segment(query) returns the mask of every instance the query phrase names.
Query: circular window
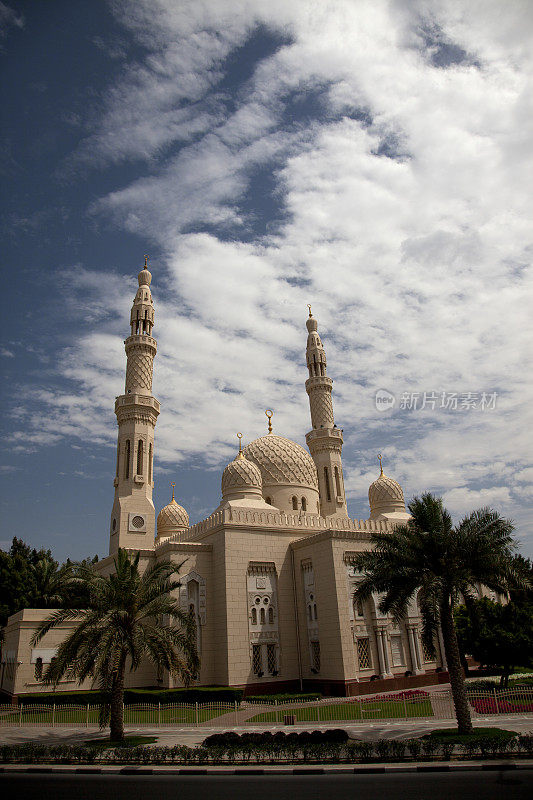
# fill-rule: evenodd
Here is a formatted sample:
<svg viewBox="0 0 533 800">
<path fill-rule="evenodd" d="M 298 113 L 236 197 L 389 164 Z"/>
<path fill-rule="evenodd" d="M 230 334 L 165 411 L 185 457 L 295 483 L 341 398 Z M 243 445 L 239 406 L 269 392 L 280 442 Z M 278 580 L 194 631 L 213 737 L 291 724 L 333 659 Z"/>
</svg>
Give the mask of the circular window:
<svg viewBox="0 0 533 800">
<path fill-rule="evenodd" d="M 265 597 L 263 601 L 264 604 L 267 605 L 268 605 L 269 601 L 269 599 Z"/>
<path fill-rule="evenodd" d="M 261 600 L 260 601 L 260 597 L 256 597 L 255 599 L 255 603 L 258 604 L 259 604 Z"/>
<path fill-rule="evenodd" d="M 314 595 L 312 594 L 309 595 L 310 599 L 311 600 L 315 599 L 314 598 Z"/>
<path fill-rule="evenodd" d="M 143 527 L 145 523 L 145 521 L 143 517 L 139 515 L 135 515 L 132 520 L 131 523 L 134 528 L 139 529 Z"/>
</svg>

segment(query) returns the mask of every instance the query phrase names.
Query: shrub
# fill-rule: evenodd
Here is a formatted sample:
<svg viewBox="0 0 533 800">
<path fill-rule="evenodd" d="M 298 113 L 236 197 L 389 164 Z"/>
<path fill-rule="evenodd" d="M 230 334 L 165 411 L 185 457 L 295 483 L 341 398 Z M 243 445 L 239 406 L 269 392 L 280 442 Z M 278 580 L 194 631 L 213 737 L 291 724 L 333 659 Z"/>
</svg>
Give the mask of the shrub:
<svg viewBox="0 0 533 800">
<path fill-rule="evenodd" d="M 261 703 L 270 702 L 287 703 L 297 701 L 312 701 L 322 699 L 322 694 L 317 692 L 311 693 L 286 693 L 263 695 L 251 695 L 244 698 L 248 703 L 261 702 Z"/>
<path fill-rule="evenodd" d="M 391 750 L 392 756 L 396 759 L 401 760 L 405 757 L 405 753 L 407 748 L 406 742 L 403 740 L 391 740 Z"/>
<path fill-rule="evenodd" d="M 144 704 L 197 703 L 202 704 L 214 702 L 225 703 L 240 703 L 243 695 L 243 690 L 229 687 L 203 687 L 168 689 L 125 689 L 124 694 L 124 704 Z M 104 698 L 102 693 L 95 691 L 73 691 L 69 692 L 47 692 L 19 695 L 19 703 L 25 705 L 100 705 Z"/>
<path fill-rule="evenodd" d="M 154 704 L 185 703 L 190 704 L 197 703 L 202 704 L 215 702 L 220 703 L 241 703 L 244 690 L 227 687 L 195 687 L 191 688 L 170 689 L 166 690 L 158 689 L 127 689 L 124 693 L 124 704 Z"/>
<path fill-rule="evenodd" d="M 392 743 L 390 740 L 382 739 L 378 740 L 374 743 L 375 751 L 378 756 L 382 761 L 390 757 L 392 749 Z"/>
<path fill-rule="evenodd" d="M 419 756 L 422 748 L 422 744 L 420 739 L 416 738 L 415 739 L 407 740 L 406 745 L 411 756 L 415 761 Z"/>
</svg>

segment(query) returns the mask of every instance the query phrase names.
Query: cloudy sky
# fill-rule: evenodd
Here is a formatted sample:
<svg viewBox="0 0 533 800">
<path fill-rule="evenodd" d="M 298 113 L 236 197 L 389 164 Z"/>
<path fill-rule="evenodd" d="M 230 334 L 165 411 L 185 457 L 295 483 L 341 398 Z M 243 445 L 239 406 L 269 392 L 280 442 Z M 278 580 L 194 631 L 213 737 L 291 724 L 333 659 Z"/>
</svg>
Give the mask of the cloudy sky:
<svg viewBox="0 0 533 800">
<path fill-rule="evenodd" d="M 275 409 L 274 431 L 302 443 L 310 424 L 305 384 L 306 303 L 311 303 L 326 347 L 338 425 L 345 430 L 344 463 L 350 515 L 368 517 L 367 485 L 378 475 L 377 452 L 383 453 L 385 472 L 400 480 L 407 498 L 428 489 L 443 496 L 454 517 L 488 504 L 515 520 L 525 554 L 533 556 L 530 333 L 533 159 L 532 4 L 521 0 L 181 0 L 8 0 L 0 4 L 3 130 L 0 140 L 4 277 L 1 359 L 3 369 L 2 544 L 16 535 L 63 558 L 107 553 L 116 443 L 114 397 L 123 392 L 128 315 L 143 254 L 150 254 L 158 347 L 153 391 L 163 405 L 157 428 L 156 507 L 168 502 L 170 480 L 194 522 L 210 513 L 219 501 L 220 471 L 235 452 L 237 430 L 248 441 L 266 432 L 265 408 Z"/>
</svg>

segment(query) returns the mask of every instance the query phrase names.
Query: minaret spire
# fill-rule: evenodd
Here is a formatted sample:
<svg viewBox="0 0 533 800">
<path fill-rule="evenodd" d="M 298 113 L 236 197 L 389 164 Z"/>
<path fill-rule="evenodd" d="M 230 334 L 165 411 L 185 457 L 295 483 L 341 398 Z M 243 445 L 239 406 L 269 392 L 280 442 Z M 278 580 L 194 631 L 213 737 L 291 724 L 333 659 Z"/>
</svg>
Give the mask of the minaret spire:
<svg viewBox="0 0 533 800">
<path fill-rule="evenodd" d="M 157 349 L 157 342 L 152 336 L 155 316 L 150 287 L 152 276 L 148 268 L 148 256 L 144 255 L 145 262 L 138 275 L 138 286 L 130 316 L 131 335 L 125 340 L 127 362 L 124 394 L 116 398 L 115 409 L 119 429 L 118 438 L 116 474 L 114 479 L 115 495 L 111 518 L 110 554 L 114 553 L 121 547 L 140 549 L 153 548 L 155 532 L 155 512 L 152 499 L 153 481 L 154 438 L 156 421 L 160 410 L 160 404 L 152 395 L 153 364 Z"/>
<path fill-rule="evenodd" d="M 306 436 L 307 444 L 317 468 L 322 516 L 348 516 L 344 486 L 341 457 L 343 440 L 342 430 L 336 427 L 334 420 L 332 397 L 332 389 L 333 381 L 327 375 L 327 365 L 326 354 L 318 332 L 317 320 L 313 316 L 309 305 L 309 316 L 306 322 L 308 333 L 306 359 L 309 375 L 305 385 L 309 397 L 312 429 Z"/>
</svg>

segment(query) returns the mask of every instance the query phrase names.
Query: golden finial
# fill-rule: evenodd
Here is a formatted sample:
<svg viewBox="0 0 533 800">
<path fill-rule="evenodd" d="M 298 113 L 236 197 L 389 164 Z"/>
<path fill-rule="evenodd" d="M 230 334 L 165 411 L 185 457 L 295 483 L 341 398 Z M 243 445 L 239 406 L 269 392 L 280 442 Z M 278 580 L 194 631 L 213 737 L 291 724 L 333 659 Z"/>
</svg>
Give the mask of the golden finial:
<svg viewBox="0 0 533 800">
<path fill-rule="evenodd" d="M 172 495 L 171 502 L 173 502 L 175 501 L 174 496 L 175 483 L 171 483 L 172 491 Z"/>
<path fill-rule="evenodd" d="M 313 316 L 312 315 L 311 308 L 311 304 L 307 304 L 307 306 L 309 310 L 309 317 Z"/>
<path fill-rule="evenodd" d="M 149 256 L 145 254 L 144 257 L 145 261 L 144 268 L 147 269 L 148 269 L 148 261 L 150 257 Z"/>
<path fill-rule="evenodd" d="M 236 434 L 239 440 L 239 449 L 238 458 L 244 458 L 244 456 L 242 452 L 242 441 L 243 433 L 239 432 Z"/>
<path fill-rule="evenodd" d="M 382 455 L 380 454 L 378 454 L 378 458 L 380 465 L 380 478 L 384 473 L 383 474 L 382 460 Z"/>
<path fill-rule="evenodd" d="M 271 420 L 273 415 L 273 411 L 269 409 L 268 408 L 265 412 L 265 413 L 268 419 L 268 434 L 272 433 L 272 425 Z"/>
</svg>

